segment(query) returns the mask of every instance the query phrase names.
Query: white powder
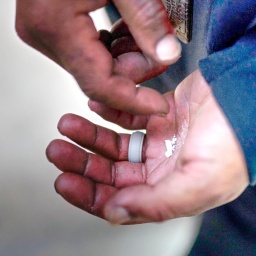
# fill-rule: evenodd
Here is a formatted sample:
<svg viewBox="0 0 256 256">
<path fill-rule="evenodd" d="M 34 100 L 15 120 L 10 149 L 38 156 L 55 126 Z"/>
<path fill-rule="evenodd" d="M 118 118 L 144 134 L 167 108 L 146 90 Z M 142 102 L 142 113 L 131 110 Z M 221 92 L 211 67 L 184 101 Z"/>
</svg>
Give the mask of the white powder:
<svg viewBox="0 0 256 256">
<path fill-rule="evenodd" d="M 173 153 L 175 149 L 176 145 L 176 143 L 177 139 L 175 135 L 174 136 L 171 140 L 165 140 L 166 149 L 167 151 L 166 150 L 165 155 L 168 159 L 171 155 L 172 156 Z"/>
</svg>

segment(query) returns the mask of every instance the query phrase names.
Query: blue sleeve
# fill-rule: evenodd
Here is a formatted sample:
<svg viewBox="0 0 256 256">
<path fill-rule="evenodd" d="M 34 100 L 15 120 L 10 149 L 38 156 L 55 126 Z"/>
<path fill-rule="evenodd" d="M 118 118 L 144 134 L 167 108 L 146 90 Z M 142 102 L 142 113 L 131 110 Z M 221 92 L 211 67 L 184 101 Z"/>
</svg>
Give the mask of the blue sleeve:
<svg viewBox="0 0 256 256">
<path fill-rule="evenodd" d="M 228 1 L 218 0 L 214 2 L 209 25 L 208 44 L 209 56 L 199 62 L 200 69 L 204 77 L 211 87 L 214 94 L 217 100 L 227 117 L 234 130 L 241 145 L 245 156 L 250 177 L 251 185 L 256 185 L 256 21 L 256 0 L 246 0 Z"/>
</svg>

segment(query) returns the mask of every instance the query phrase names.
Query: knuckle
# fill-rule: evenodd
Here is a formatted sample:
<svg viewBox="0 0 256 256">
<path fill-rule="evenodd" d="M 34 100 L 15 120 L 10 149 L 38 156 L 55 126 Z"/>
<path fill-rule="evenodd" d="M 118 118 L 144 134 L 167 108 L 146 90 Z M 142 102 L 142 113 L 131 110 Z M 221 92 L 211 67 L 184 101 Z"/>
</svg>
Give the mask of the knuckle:
<svg viewBox="0 0 256 256">
<path fill-rule="evenodd" d="M 27 42 L 29 41 L 28 38 L 26 31 L 26 30 L 21 24 L 17 24 L 17 23 L 16 21 L 15 29 L 18 36 L 22 41 Z"/>
<path fill-rule="evenodd" d="M 20 39 L 21 39 L 25 42 L 28 42 L 30 37 L 29 35 L 30 33 L 30 29 L 31 23 L 26 21 L 25 21 L 17 16 L 16 19 L 15 24 L 15 28 L 16 32 Z"/>
<path fill-rule="evenodd" d="M 85 81 L 81 87 L 84 93 L 91 99 L 105 104 L 110 105 L 113 100 L 113 95 L 109 89 L 113 86 L 110 79 L 106 77 L 103 75 L 102 77 L 100 73 L 99 76 L 95 77 L 96 76 L 87 76 Z"/>
<path fill-rule="evenodd" d="M 95 83 L 94 86 L 85 86 L 87 87 L 83 90 L 87 96 L 91 99 L 96 101 L 105 102 L 107 97 L 107 96 L 104 92 L 104 90 L 100 89 Z"/>
<path fill-rule="evenodd" d="M 56 23 L 52 18 L 51 12 L 49 8 L 45 5 L 36 2 L 36 1 L 24 12 L 21 8 L 21 10 L 17 9 L 16 19 L 15 24 L 15 29 L 18 36 L 25 42 L 30 43 L 35 38 L 42 37 L 46 35 L 52 35 L 54 34 L 51 30 L 53 24 Z"/>
</svg>

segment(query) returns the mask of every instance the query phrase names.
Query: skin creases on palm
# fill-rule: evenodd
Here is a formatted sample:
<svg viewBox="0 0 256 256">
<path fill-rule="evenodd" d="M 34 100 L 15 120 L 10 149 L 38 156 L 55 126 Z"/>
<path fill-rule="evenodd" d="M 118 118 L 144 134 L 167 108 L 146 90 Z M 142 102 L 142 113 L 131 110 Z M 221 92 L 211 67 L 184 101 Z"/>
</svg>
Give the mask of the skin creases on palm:
<svg viewBox="0 0 256 256">
<path fill-rule="evenodd" d="M 166 95 L 166 97 L 171 106 L 172 105 L 169 113 L 166 117 L 156 116 L 151 116 L 148 121 L 146 128 L 145 159 L 146 159 L 145 164 L 146 176 L 147 178 L 145 182 L 152 185 L 156 183 L 174 170 L 177 159 L 186 137 L 188 126 L 188 120 L 186 119 L 181 120 L 177 116 L 177 111 L 183 111 L 180 106 L 175 106 L 175 96 L 174 92 L 171 92 Z M 177 139 L 174 144 L 174 149 L 170 157 L 166 157 L 165 154 L 167 150 L 165 140 L 169 140 L 171 141 L 176 138 Z"/>
</svg>

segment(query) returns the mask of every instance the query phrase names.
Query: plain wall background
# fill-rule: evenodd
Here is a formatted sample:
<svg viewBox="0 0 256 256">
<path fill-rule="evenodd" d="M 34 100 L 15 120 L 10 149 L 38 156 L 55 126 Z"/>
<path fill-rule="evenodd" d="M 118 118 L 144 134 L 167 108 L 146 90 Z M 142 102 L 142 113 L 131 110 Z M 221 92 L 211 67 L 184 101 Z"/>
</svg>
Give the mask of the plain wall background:
<svg viewBox="0 0 256 256">
<path fill-rule="evenodd" d="M 124 227 L 113 227 L 106 222 L 98 219 L 66 203 L 54 190 L 53 183 L 59 172 L 52 164 L 48 163 L 45 154 L 45 148 L 52 139 L 62 137 L 58 134 L 56 126 L 59 119 L 64 113 L 71 112 L 84 116 L 95 122 L 111 126 L 89 111 L 87 104 L 87 99 L 81 92 L 73 78 L 54 63 L 19 40 L 14 29 L 15 9 L 15 0 L 0 0 L 0 82 L 1 86 L 0 101 L 0 220 L 0 256 L 78 256 L 82 255 L 91 256 L 105 255 L 106 256 L 183 256 L 191 245 L 198 229 L 199 218 L 186 218 L 170 221 L 160 224 L 152 224 Z M 100 11 L 93 14 L 97 22 L 97 28 L 108 28 L 109 24 Z"/>
</svg>

